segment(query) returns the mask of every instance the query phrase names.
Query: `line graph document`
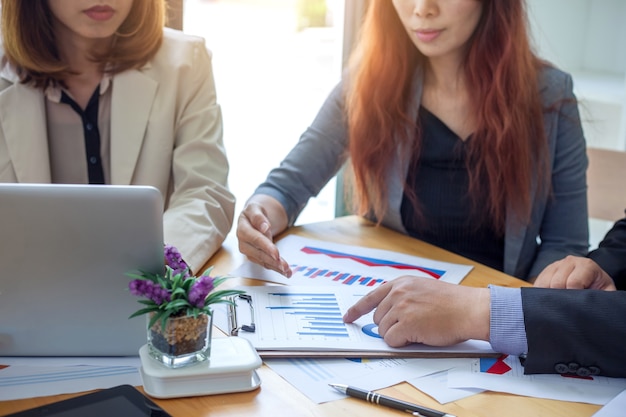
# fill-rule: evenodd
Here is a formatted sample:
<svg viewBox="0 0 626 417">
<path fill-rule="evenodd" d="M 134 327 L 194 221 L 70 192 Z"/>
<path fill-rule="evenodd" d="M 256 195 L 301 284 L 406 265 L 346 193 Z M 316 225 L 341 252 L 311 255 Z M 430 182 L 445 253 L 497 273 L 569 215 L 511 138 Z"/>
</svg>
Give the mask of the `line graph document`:
<svg viewBox="0 0 626 417">
<path fill-rule="evenodd" d="M 344 323 L 342 317 L 346 310 L 368 292 L 364 287 L 316 287 L 271 285 L 240 287 L 251 297 L 253 308 L 253 319 L 242 318 L 243 322 L 255 322 L 255 332 L 239 331 L 238 336 L 248 339 L 257 350 L 281 350 L 296 351 L 300 350 L 329 351 L 396 352 L 396 353 L 421 352 L 469 353 L 475 356 L 494 353 L 488 342 L 472 340 L 454 346 L 442 348 L 416 344 L 400 348 L 389 347 L 378 333 L 378 327 L 373 321 L 373 313 L 364 316 L 353 323 Z"/>
<path fill-rule="evenodd" d="M 407 380 L 434 373 L 464 364 L 472 359 L 462 358 L 430 359 L 400 358 L 379 359 L 369 358 L 337 358 L 333 359 L 323 358 L 283 358 L 266 360 L 263 362 L 314 402 L 319 403 L 345 398 L 345 396 L 329 386 L 330 383 L 340 383 L 357 386 L 363 389 L 376 390 L 391 386 Z"/>
<path fill-rule="evenodd" d="M 0 401 L 82 392 L 90 390 L 110 388 L 122 384 L 141 385 L 141 379 L 138 369 L 140 365 L 139 358 L 133 359 L 103 358 L 94 360 L 94 364 L 85 365 L 84 358 L 52 358 L 42 358 L 24 357 L 17 360 L 15 365 L 5 366 L 0 365 Z M 12 358 L 0 358 L 0 363 L 9 364 Z M 24 364 L 29 360 L 31 364 Z M 87 363 L 91 362 L 88 357 Z"/>
<path fill-rule="evenodd" d="M 474 266 L 442 262 L 395 252 L 350 245 L 346 245 L 289 235 L 277 242 L 277 246 L 283 258 L 290 264 L 293 274 L 289 279 L 273 271 L 268 270 L 257 264 L 247 261 L 229 275 L 253 278 L 290 285 L 325 286 L 331 285 L 361 287 L 371 290 L 386 282 L 403 275 L 413 275 L 431 278 L 455 284 L 459 284 Z"/>
</svg>

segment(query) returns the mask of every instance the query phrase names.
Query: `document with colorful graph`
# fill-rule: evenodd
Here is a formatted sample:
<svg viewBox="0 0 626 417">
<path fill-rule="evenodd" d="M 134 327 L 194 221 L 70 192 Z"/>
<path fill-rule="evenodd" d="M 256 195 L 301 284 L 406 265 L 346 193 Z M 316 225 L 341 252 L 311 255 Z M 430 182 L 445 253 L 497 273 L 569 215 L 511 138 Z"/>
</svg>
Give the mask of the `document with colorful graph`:
<svg viewBox="0 0 626 417">
<path fill-rule="evenodd" d="M 333 243 L 290 235 L 276 242 L 282 257 L 289 263 L 293 273 L 292 277 L 288 279 L 281 275 L 248 261 L 232 272 L 231 275 L 253 278 L 291 285 L 323 286 L 334 285 L 363 287 L 372 289 L 383 283 L 404 275 L 414 275 L 436 279 L 457 285 L 472 270 L 472 266 L 437 261 L 390 251 Z"/>
<path fill-rule="evenodd" d="M 362 356 L 371 356 L 375 354 L 383 356 L 422 357 L 430 356 L 449 357 L 476 357 L 495 354 L 487 342 L 471 340 L 457 345 L 444 348 L 415 344 L 400 348 L 390 348 L 379 334 L 377 325 L 373 321 L 373 313 L 366 314 L 353 323 L 344 323 L 342 318 L 347 309 L 367 293 L 366 287 L 358 286 L 324 286 L 265 285 L 238 287 L 246 291 L 250 304 L 237 302 L 236 315 L 238 324 L 247 324 L 246 328 L 239 331 L 238 336 L 249 340 L 262 357 L 264 351 L 290 351 L 294 354 L 273 356 L 297 356 L 298 352 L 307 351 L 307 355 L 317 352 L 334 352 L 343 357 L 348 355 L 344 352 L 352 352 Z M 318 356 L 330 356 L 325 353 Z"/>
<path fill-rule="evenodd" d="M 447 380 L 448 388 L 475 388 L 540 398 L 596 404 L 605 404 L 626 388 L 626 379 L 600 376 L 590 376 L 584 377 L 568 375 L 550 374 L 540 374 L 526 375 L 518 357 L 514 356 L 503 355 L 497 358 L 484 358 L 472 360 L 464 367 L 457 367 L 448 371 Z"/>
</svg>

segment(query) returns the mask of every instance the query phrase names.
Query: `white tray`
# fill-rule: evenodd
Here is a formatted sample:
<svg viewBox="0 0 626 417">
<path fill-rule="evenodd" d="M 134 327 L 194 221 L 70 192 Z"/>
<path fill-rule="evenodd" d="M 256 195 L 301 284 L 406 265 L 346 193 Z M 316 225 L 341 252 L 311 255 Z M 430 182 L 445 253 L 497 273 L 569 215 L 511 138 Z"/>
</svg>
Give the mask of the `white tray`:
<svg viewBox="0 0 626 417">
<path fill-rule="evenodd" d="M 173 398 L 250 391 L 260 386 L 261 381 L 255 370 L 262 365 L 262 360 L 248 340 L 238 337 L 212 338 L 210 360 L 186 367 L 174 369 L 169 368 L 150 357 L 147 344 L 141 347 L 139 353 L 142 365 L 140 372 L 143 382 L 143 387 L 146 394 L 156 398 Z"/>
</svg>

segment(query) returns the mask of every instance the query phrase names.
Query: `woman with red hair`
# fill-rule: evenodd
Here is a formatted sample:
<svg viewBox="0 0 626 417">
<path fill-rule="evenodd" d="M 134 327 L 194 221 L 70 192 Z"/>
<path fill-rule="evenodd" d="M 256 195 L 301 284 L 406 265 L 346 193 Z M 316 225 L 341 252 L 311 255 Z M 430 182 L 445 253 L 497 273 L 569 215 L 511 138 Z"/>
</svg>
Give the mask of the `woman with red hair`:
<svg viewBox="0 0 626 417">
<path fill-rule="evenodd" d="M 526 280 L 537 275 L 545 266 L 569 254 L 586 255 L 588 247 L 585 144 L 571 77 L 538 58 L 530 48 L 524 0 L 372 0 L 362 27 L 361 35 L 344 79 L 330 95 L 314 121 L 278 168 L 273 170 L 248 201 L 238 221 L 239 249 L 251 260 L 288 276 L 292 273 L 272 241 L 274 236 L 292 224 L 310 197 L 318 193 L 347 160 L 346 169 L 353 211 L 378 223 Z"/>
</svg>

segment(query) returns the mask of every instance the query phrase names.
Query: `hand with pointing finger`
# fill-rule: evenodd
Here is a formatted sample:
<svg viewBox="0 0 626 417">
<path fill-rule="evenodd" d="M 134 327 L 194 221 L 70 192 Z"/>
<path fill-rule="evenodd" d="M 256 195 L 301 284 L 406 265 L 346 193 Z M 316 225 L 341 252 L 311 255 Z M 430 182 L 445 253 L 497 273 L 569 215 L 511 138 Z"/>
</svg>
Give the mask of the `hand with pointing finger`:
<svg viewBox="0 0 626 417">
<path fill-rule="evenodd" d="M 476 288 L 450 284 L 427 278 L 411 276 L 402 276 L 379 287 L 365 296 L 349 309 L 344 316 L 344 322 L 350 323 L 375 309 L 374 321 L 378 326 L 378 332 L 390 347 L 400 347 L 412 343 L 421 343 L 434 346 L 446 346 L 456 344 L 471 339 L 489 340 L 490 311 L 490 294 L 488 288 Z"/>
<path fill-rule="evenodd" d="M 247 256 L 249 260 L 266 268 L 277 272 L 287 277 L 291 276 L 292 272 L 287 262 L 281 258 L 278 249 L 273 241 L 274 236 L 287 228 L 287 216 L 284 209 L 280 203 L 272 197 L 264 195 L 254 195 L 247 203 L 239 217 L 236 231 L 239 244 L 239 249 L 241 253 Z"/>
</svg>

